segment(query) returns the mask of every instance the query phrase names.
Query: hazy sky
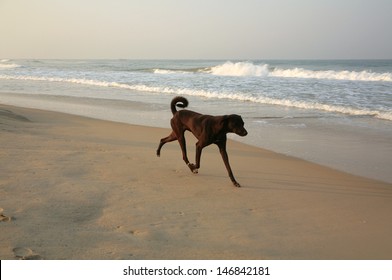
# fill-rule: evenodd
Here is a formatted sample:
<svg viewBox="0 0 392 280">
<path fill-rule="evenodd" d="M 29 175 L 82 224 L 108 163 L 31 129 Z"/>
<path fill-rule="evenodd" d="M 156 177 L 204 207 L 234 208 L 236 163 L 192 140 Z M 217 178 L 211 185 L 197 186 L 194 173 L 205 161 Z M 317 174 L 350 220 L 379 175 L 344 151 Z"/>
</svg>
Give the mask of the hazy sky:
<svg viewBox="0 0 392 280">
<path fill-rule="evenodd" d="M 0 0 L 0 58 L 95 58 L 166 59 L 174 58 L 183 59 L 297 59 L 392 58 L 392 0 L 217 0 Z"/>
</svg>

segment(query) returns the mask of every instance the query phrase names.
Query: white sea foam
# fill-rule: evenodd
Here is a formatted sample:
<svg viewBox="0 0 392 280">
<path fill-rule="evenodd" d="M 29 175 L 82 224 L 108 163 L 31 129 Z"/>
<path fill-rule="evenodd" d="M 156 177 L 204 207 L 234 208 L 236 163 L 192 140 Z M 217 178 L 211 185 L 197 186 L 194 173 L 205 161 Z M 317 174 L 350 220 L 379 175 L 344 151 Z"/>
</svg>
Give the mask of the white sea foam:
<svg viewBox="0 0 392 280">
<path fill-rule="evenodd" d="M 252 63 L 248 62 L 239 62 L 235 63 L 231 62 L 226 62 L 226 63 L 216 66 L 210 68 L 212 69 L 205 71 L 214 75 L 227 76 L 267 76 L 269 72 L 268 69 L 268 65 L 266 64 L 260 65 L 256 65 Z"/>
<path fill-rule="evenodd" d="M 163 69 L 153 69 L 153 73 L 158 74 L 171 74 L 175 73 L 174 71 Z"/>
<path fill-rule="evenodd" d="M 6 59 L 2 59 L 0 62 L 0 70 L 3 69 L 17 68 L 21 66 L 20 65 L 13 63 L 6 63 L 10 61 Z"/>
<path fill-rule="evenodd" d="M 353 71 L 346 71 L 348 70 L 340 71 L 335 71 L 331 70 L 323 71 L 319 71 L 307 70 L 302 68 L 284 69 L 280 69 L 278 68 L 273 71 L 269 73 L 269 76 L 291 78 L 303 78 L 320 79 L 339 80 L 362 81 L 379 81 L 392 82 L 392 73 L 376 73 L 365 71 L 359 71 L 361 72 Z"/>
<path fill-rule="evenodd" d="M 392 112 L 382 112 L 375 110 L 360 109 L 349 107 L 335 105 L 331 105 L 314 102 L 298 101 L 291 100 L 285 99 L 279 99 L 260 96 L 258 97 L 248 96 L 244 94 L 236 93 L 227 93 L 209 92 L 203 91 L 185 90 L 181 90 L 177 92 L 172 90 L 166 90 L 166 93 L 182 94 L 205 97 L 209 98 L 222 99 L 228 99 L 240 101 L 258 103 L 263 104 L 274 105 L 297 108 L 302 109 L 328 111 L 326 112 L 338 113 L 356 116 L 371 116 L 379 119 L 383 119 L 392 121 Z"/>
<path fill-rule="evenodd" d="M 218 99 L 227 99 L 239 101 L 282 106 L 302 109 L 327 111 L 328 112 L 339 113 L 356 116 L 371 116 L 376 118 L 388 120 L 392 121 L 392 112 L 384 112 L 376 110 L 362 109 L 345 106 L 317 103 L 319 102 L 300 101 L 285 99 L 271 98 L 263 96 L 253 96 L 243 93 L 233 93 L 183 88 L 178 88 L 155 86 L 150 86 L 142 84 L 135 84 L 133 85 L 115 82 L 111 82 L 87 79 L 49 77 L 27 76 L 20 76 L 0 75 L 0 79 L 11 80 L 18 80 L 35 81 L 50 82 L 69 83 L 93 86 L 117 88 L 144 92 L 157 93 L 161 93 L 173 95 L 184 95 Z"/>
<path fill-rule="evenodd" d="M 235 63 L 231 62 L 226 62 L 226 63 L 206 69 L 205 72 L 221 76 L 247 76 L 266 77 L 268 76 L 273 77 L 294 78 L 317 79 L 342 80 L 359 81 L 377 81 L 392 82 L 392 73 L 387 72 L 385 73 L 377 73 L 366 71 L 350 71 L 344 70 L 340 71 L 328 70 L 309 70 L 301 68 L 295 68 L 285 69 L 277 68 L 270 70 L 268 64 L 257 65 L 249 62 L 239 62 Z"/>
<path fill-rule="evenodd" d="M 156 68 L 158 69 L 153 69 L 153 73 L 158 74 L 187 74 L 191 72 L 188 72 L 180 70 L 176 70 L 162 69 Z"/>
</svg>

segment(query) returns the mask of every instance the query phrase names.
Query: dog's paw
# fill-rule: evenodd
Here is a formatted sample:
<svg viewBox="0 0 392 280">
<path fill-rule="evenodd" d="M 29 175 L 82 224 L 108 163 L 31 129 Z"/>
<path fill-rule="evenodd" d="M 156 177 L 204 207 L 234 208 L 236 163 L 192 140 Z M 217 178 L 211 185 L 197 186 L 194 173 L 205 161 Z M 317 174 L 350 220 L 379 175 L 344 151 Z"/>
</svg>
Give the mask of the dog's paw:
<svg viewBox="0 0 392 280">
<path fill-rule="evenodd" d="M 242 187 L 241 186 L 238 182 L 233 182 L 234 186 L 238 188 Z"/>
<path fill-rule="evenodd" d="M 198 169 L 197 169 L 196 165 L 192 164 L 193 163 L 188 163 L 188 166 L 192 172 L 192 173 L 197 174 L 198 173 Z"/>
</svg>

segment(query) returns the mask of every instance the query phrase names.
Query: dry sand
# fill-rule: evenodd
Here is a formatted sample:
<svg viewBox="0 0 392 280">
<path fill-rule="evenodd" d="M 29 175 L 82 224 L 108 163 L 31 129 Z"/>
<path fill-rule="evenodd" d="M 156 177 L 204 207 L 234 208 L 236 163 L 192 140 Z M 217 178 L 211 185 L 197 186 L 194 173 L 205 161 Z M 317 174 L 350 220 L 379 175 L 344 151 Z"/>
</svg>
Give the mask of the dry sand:
<svg viewBox="0 0 392 280">
<path fill-rule="evenodd" d="M 212 145 L 204 150 L 199 175 L 193 175 L 182 160 L 179 144 L 175 142 L 164 145 L 160 159 L 155 154 L 159 139 L 169 134 L 169 130 L 121 124 L 50 112 L 4 106 L 0 106 L 0 259 L 392 259 L 392 185 L 347 174 L 315 164 L 231 141 L 228 144 L 228 151 L 234 174 L 243 187 L 239 189 L 232 186 L 217 148 Z M 189 158 L 194 158 L 194 137 L 187 134 Z"/>
</svg>

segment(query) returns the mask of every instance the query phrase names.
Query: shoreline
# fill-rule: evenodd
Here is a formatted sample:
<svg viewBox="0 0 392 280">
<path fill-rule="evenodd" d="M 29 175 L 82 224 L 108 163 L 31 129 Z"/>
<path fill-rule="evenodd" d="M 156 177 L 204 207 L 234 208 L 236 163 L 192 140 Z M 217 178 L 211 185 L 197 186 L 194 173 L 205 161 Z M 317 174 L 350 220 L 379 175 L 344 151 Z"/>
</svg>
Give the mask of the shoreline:
<svg viewBox="0 0 392 280">
<path fill-rule="evenodd" d="M 390 150 L 390 144 L 392 133 L 387 123 L 380 121 L 372 125 L 366 119 L 358 118 L 350 119 L 340 116 L 319 116 L 315 113 L 291 112 L 289 108 L 283 111 L 265 106 L 251 106 L 248 113 L 240 113 L 250 134 L 246 138 L 240 138 L 230 134 L 228 138 L 260 148 L 264 148 L 285 155 L 292 156 L 356 175 L 392 183 L 392 177 L 389 167 L 391 163 L 389 157 L 385 156 Z M 47 110 L 117 122 L 155 127 L 169 128 L 171 114 L 168 108 L 169 96 L 155 101 L 142 97 L 131 100 L 122 100 L 35 94 L 14 94 L 0 93 L 1 100 L 3 104 Z M 193 99 L 190 109 L 213 115 L 218 115 L 238 111 L 234 103 L 225 103 L 224 110 L 220 108 L 222 104 L 203 109 L 203 104 L 201 100 Z"/>
<path fill-rule="evenodd" d="M 228 153 L 233 171 L 242 188 L 237 189 L 232 186 L 217 148 L 209 147 L 203 150 L 199 175 L 192 174 L 184 163 L 177 143 L 166 144 L 159 159 L 154 155 L 160 138 L 167 136 L 171 130 L 105 121 L 61 113 L 10 106 L 0 104 L 0 150 L 2 161 L 0 172 L 0 214 L 5 217 L 0 223 L 1 236 L 0 259 L 247 259 L 392 259 L 392 184 L 352 175 L 299 159 L 229 140 Z M 188 158 L 194 158 L 194 138 L 187 134 Z"/>
</svg>

